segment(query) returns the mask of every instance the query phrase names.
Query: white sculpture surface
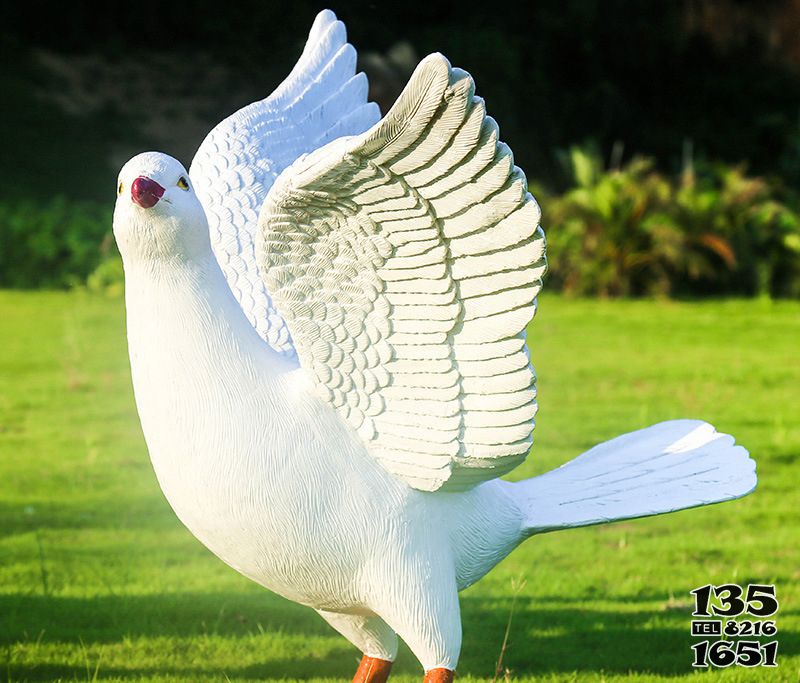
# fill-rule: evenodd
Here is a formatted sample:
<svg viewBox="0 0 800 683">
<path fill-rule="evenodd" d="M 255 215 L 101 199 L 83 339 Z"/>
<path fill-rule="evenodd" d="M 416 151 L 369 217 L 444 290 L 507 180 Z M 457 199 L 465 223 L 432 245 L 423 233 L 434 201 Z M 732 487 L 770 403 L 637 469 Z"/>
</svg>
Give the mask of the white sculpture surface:
<svg viewBox="0 0 800 683">
<path fill-rule="evenodd" d="M 436 54 L 425 59 L 386 118 L 366 101 L 366 80 L 355 72 L 355 53 L 333 13 L 319 13 L 300 61 L 275 94 L 231 116 L 208 135 L 187 174 L 181 163 L 161 153 L 141 153 L 121 170 L 113 227 L 125 264 L 129 347 L 137 407 L 158 481 L 179 518 L 199 540 L 233 568 L 281 595 L 313 608 L 366 655 L 357 681 L 384 681 L 401 636 L 424 666 L 428 681 L 451 681 L 462 642 L 457 592 L 477 581 L 523 540 L 539 532 L 656 514 L 738 498 L 756 487 L 755 466 L 744 449 L 703 421 L 668 421 L 603 443 L 553 472 L 516 484 L 497 479 L 527 456 L 536 409 L 534 377 L 524 339 L 546 264 L 538 207 L 467 74 Z"/>
</svg>

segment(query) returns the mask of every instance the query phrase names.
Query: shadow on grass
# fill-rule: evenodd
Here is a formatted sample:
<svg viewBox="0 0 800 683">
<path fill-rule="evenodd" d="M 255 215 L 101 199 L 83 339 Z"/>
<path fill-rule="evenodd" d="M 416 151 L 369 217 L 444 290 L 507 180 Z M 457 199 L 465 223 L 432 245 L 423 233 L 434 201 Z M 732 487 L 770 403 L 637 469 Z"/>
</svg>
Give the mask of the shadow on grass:
<svg viewBox="0 0 800 683">
<path fill-rule="evenodd" d="M 173 515 L 162 498 L 155 494 L 151 497 L 140 497 L 86 500 L 79 503 L 60 501 L 35 501 L 30 504 L 9 504 L 0 502 L 0 539 L 26 533 L 41 531 L 80 530 L 89 529 L 112 530 L 133 528 L 157 531 L 176 527 L 177 523 Z"/>
<path fill-rule="evenodd" d="M 604 607 L 587 607 L 587 601 L 554 598 L 517 600 L 503 665 L 519 676 L 566 672 L 647 673 L 659 675 L 693 675 L 691 647 L 699 639 L 690 637 L 690 608 L 671 609 L 653 608 L 651 604 L 664 596 L 625 597 L 617 600 L 603 599 Z M 483 598 L 462 598 L 464 637 L 459 673 L 491 677 L 501 646 L 511 605 L 511 600 L 492 603 Z M 794 655 L 800 651 L 800 633 L 782 630 L 778 635 L 780 656 Z M 484 660 L 488 649 L 494 658 L 490 663 Z M 649 607 L 632 610 L 631 606 L 644 603 Z M 617 601 L 621 609 L 613 607 Z M 774 638 L 763 638 L 764 643 Z"/>
<path fill-rule="evenodd" d="M 173 675 L 199 679 L 225 676 L 242 679 L 333 677 L 347 679 L 353 672 L 359 654 L 329 629 L 312 611 L 266 592 L 259 594 L 180 594 L 121 597 L 74 598 L 10 595 L 0 596 L 0 645 L 37 641 L 73 643 L 78 647 L 117 643 L 126 638 L 190 638 L 211 635 L 233 640 L 253 636 L 268 639 L 270 635 L 329 636 L 334 644 L 315 656 L 292 659 L 270 658 L 262 663 L 221 670 L 210 661 L 207 669 L 187 661 L 187 667 L 100 668 L 104 678 L 132 679 L 152 675 Z M 517 602 L 504 664 L 517 676 L 553 673 L 603 671 L 610 673 L 644 672 L 663 675 L 691 675 L 690 658 L 689 614 L 686 610 L 630 609 L 632 604 L 645 601 L 641 598 L 622 599 L 618 610 L 606 599 L 603 608 L 582 607 L 571 601 L 521 599 Z M 464 637 L 459 674 L 491 678 L 506 626 L 511 600 L 489 601 L 483 598 L 462 598 Z M 86 666 L 12 663 L 10 670 L 18 680 L 41 681 L 86 677 Z M 779 632 L 780 656 L 797 653 L 800 641 L 796 632 Z M 396 667 L 398 673 L 417 672 L 415 661 L 404 647 Z"/>
<path fill-rule="evenodd" d="M 200 668 L 191 666 L 181 667 L 162 666 L 150 668 L 124 668 L 104 666 L 101 661 L 97 669 L 97 679 L 95 679 L 95 665 L 92 661 L 85 667 L 75 667 L 45 664 L 37 665 L 13 666 L 9 668 L 10 681 L 40 682 L 69 681 L 139 680 L 143 678 L 155 678 L 176 677 L 188 681 L 209 681 L 283 679 L 339 678 L 349 680 L 358 665 L 358 661 L 354 657 L 349 676 L 331 667 L 321 666 L 319 662 L 312 662 L 290 658 L 280 659 L 273 659 L 262 665 L 235 668 Z"/>
<path fill-rule="evenodd" d="M 290 634 L 325 634 L 329 632 L 324 622 L 311 610 L 283 599 L 266 591 L 249 594 L 182 593 L 144 596 L 101 596 L 89 598 L 10 594 L 0 595 L 0 644 L 34 640 L 44 631 L 47 641 L 113 643 L 127 637 L 191 637 L 205 635 L 240 637 L 263 631 L 279 631 Z"/>
<path fill-rule="evenodd" d="M 12 681 L 93 680 L 94 667 L 98 666 L 100 680 L 115 678 L 126 680 L 154 676 L 175 676 L 187 680 L 224 680 L 224 676 L 246 680 L 293 677 L 301 678 L 353 676 L 360 654 L 343 639 L 339 638 L 313 611 L 264 591 L 252 594 L 187 593 L 145 596 L 107 596 L 84 598 L 32 595 L 0 595 L 0 670 L 7 670 Z M 206 667 L 198 666 L 196 655 L 185 654 L 186 666 L 159 663 L 148 666 L 146 653 L 142 653 L 137 639 L 147 639 L 146 650 L 174 648 L 171 659 L 180 661 L 185 641 L 213 636 L 226 640 L 248 639 L 257 655 L 260 640 L 272 636 L 331 637 L 332 644 L 316 655 L 293 659 L 271 656 L 261 663 L 222 669 L 211 660 Z M 87 664 L 36 662 L 35 649 L 38 643 L 64 643 L 79 652 L 84 650 L 90 654 L 70 657 Z M 131 667 L 103 665 L 102 646 L 115 645 L 131 639 Z M 24 662 L 2 660 L 19 643 L 33 651 Z"/>
</svg>

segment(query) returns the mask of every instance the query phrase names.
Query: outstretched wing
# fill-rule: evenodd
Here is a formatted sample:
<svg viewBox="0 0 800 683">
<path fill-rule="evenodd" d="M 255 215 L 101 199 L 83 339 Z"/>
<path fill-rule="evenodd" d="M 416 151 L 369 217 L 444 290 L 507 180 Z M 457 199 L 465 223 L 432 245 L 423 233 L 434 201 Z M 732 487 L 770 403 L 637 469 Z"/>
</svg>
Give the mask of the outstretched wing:
<svg viewBox="0 0 800 683">
<path fill-rule="evenodd" d="M 216 126 L 200 146 L 191 165 L 190 176 L 208 217 L 212 246 L 231 289 L 250 321 L 264 339 L 276 350 L 290 356 L 294 354 L 291 338 L 285 323 L 273 304 L 263 280 L 259 275 L 255 255 L 255 240 L 259 211 L 275 178 L 299 156 L 312 151 L 342 135 L 362 133 L 379 119 L 378 105 L 367 102 L 367 80 L 363 73 L 355 74 L 356 51 L 347 41 L 345 27 L 330 10 L 325 10 L 317 15 L 302 55 L 288 78 L 267 98 L 243 108 Z"/>
<path fill-rule="evenodd" d="M 319 391 L 359 433 L 371 453 L 389 470 L 420 490 L 456 490 L 505 473 L 523 460 L 529 450 L 536 409 L 534 378 L 523 334 L 535 311 L 535 301 L 546 266 L 544 234 L 538 225 L 541 214 L 508 147 L 498 140 L 498 125 L 486 115 L 483 101 L 473 96 L 474 84 L 467 72 L 452 68 L 442 55 L 431 55 L 420 64 L 394 107 L 382 121 L 361 136 L 338 140 L 296 162 L 276 180 L 261 212 L 258 254 L 267 285 L 294 338 L 301 365 L 309 372 Z"/>
</svg>

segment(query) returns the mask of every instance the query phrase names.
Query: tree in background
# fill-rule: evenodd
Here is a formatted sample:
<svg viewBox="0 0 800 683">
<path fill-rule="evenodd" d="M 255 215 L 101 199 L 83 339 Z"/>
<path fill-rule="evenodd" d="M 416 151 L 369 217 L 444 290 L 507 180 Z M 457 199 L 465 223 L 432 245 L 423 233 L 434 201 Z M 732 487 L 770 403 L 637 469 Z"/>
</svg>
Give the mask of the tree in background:
<svg viewBox="0 0 800 683">
<path fill-rule="evenodd" d="M 735 163 L 746 161 L 755 174 L 783 174 L 791 184 L 800 185 L 800 31 L 800 5 L 792 0 L 766 0 L 760 3 L 729 0 L 632 3 L 619 0 L 555 0 L 469 7 L 456 2 L 378 3 L 355 0 L 336 8 L 360 53 L 385 55 L 401 40 L 419 56 L 438 50 L 472 73 L 520 164 L 531 176 L 555 186 L 565 186 L 554 152 L 590 138 L 606 153 L 621 139 L 629 156 L 643 154 L 653 158 L 660 169 L 675 172 L 681 168 L 683 141 L 692 139 L 698 158 Z M 107 188 L 102 175 L 116 176 L 119 149 L 150 149 L 175 140 L 182 158 L 191 153 L 209 127 L 236 108 L 271 91 L 288 72 L 299 53 L 313 17 L 323 4 L 319 0 L 215 2 L 203 0 L 195 3 L 167 3 L 159 7 L 158 21 L 144 21 L 137 5 L 50 4 L 46 23 L 36 3 L 12 3 L 4 17 L 0 85 L 7 94 L 0 121 L 16 135 L 0 152 L 3 166 L 24 154 L 29 160 L 13 184 L 14 194 L 73 193 L 77 198 L 106 199 Z M 75 188 L 66 171 L 81 145 L 89 148 L 80 163 L 88 181 Z M 95 103 L 81 114 L 64 106 L 67 100 Z M 154 95 L 161 115 L 157 124 L 151 124 Z M 383 92 L 375 93 L 385 108 L 392 99 Z M 0 200 L 9 191 L 0 185 Z"/>
<path fill-rule="evenodd" d="M 798 295 L 797 238 L 794 189 L 800 185 L 800 4 L 794 0 L 692 0 L 633 3 L 616 0 L 540 0 L 534 3 L 466 7 L 458 3 L 378 3 L 355 0 L 335 9 L 346 23 L 374 87 L 372 95 L 386 110 L 419 56 L 438 50 L 474 75 L 479 90 L 532 183 L 541 186 L 552 259 L 551 284 L 576 292 L 620 295 L 720 293 Z M 0 241 L 17 240 L 15 260 L 51 264 L 39 284 L 61 284 L 83 279 L 101 260 L 111 227 L 98 237 L 98 225 L 85 211 L 85 200 L 96 202 L 93 216 L 109 212 L 119 165 L 136 152 L 162 148 L 187 163 L 206 132 L 227 114 L 271 91 L 289 71 L 299 53 L 320 1 L 245 0 L 229 4 L 203 1 L 159 5 L 158 21 L 144 20 L 138 5 L 48 4 L 46 23 L 37 3 L 13 3 L 6 12 L 0 46 L 1 127 L 10 132 L 0 150 L 0 166 L 11 170 L 0 184 Z M 560 163 L 558 151 L 591 139 L 598 154 L 572 151 L 569 164 Z M 6 270 L 5 286 L 37 286 L 19 267 Z M 690 141 L 700 172 L 687 175 L 685 148 Z M 104 281 L 119 270 L 112 264 L 95 281 Z M 599 160 L 614 155 L 609 172 Z M 24 248 L 40 250 L 25 257 Z M 43 230 L 42 239 L 27 234 Z"/>
</svg>

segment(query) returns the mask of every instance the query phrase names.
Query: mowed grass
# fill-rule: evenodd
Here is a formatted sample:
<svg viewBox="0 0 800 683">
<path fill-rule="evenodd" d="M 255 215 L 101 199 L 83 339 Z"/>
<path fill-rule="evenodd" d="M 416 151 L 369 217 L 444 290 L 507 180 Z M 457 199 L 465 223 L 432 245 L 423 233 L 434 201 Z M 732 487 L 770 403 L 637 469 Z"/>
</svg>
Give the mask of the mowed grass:
<svg viewBox="0 0 800 683">
<path fill-rule="evenodd" d="M 534 537 L 462 597 L 464 637 L 459 680 L 491 680 L 518 580 L 525 580 L 517 598 L 504 663 L 514 681 L 602 681 L 755 680 L 796 681 L 800 675 L 800 428 L 800 303 L 747 301 L 688 303 L 574 301 L 544 296 L 529 338 L 539 381 L 541 407 L 532 457 L 513 475 L 518 479 L 547 471 L 602 440 L 667 418 L 700 417 L 737 436 L 758 461 L 760 484 L 756 493 L 740 501 L 659 517 Z M 206 551 L 177 521 L 157 487 L 137 420 L 129 377 L 122 302 L 80 293 L 0 293 L 0 681 L 188 681 L 350 680 L 359 654 L 310 610 L 287 602 L 243 578 Z M 775 583 L 782 608 L 778 614 L 779 668 L 698 673 L 691 670 L 690 590 L 705 583 Z M 393 680 L 421 681 L 416 660 L 403 648 Z"/>
</svg>

